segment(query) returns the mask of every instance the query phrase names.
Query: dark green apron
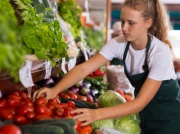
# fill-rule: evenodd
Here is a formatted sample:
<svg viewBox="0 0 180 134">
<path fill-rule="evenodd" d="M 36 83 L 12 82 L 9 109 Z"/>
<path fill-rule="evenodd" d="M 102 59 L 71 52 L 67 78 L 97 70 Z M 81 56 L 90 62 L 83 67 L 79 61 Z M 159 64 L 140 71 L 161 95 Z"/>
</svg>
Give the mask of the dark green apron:
<svg viewBox="0 0 180 134">
<path fill-rule="evenodd" d="M 180 88 L 178 83 L 177 80 L 170 79 L 172 80 L 167 80 L 163 81 L 157 93 L 156 94 L 147 106 L 140 112 L 139 112 L 141 123 L 140 121 L 141 133 L 144 134 L 180 134 Z M 143 68 L 144 72 L 139 74 L 131 75 L 127 72 L 125 61 L 126 57 L 129 47 L 130 43 L 128 42 L 124 53 L 123 58 L 125 73 L 130 82 L 135 89 L 135 93 L 134 91 L 135 97 L 136 97 L 140 90 L 149 73 L 149 71 L 147 63 L 147 57 L 150 46 L 150 36 L 148 36 L 148 41 L 146 47 L 146 53 L 145 62 L 143 66 Z"/>
</svg>

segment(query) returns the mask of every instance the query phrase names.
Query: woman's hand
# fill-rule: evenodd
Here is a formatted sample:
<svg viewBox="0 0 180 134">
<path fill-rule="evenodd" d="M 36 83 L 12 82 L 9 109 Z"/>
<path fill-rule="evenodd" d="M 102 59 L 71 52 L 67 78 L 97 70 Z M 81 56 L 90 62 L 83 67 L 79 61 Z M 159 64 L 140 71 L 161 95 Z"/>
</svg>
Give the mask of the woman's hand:
<svg viewBox="0 0 180 134">
<path fill-rule="evenodd" d="M 97 110 L 93 109 L 92 109 L 81 108 L 77 109 L 71 112 L 73 113 L 77 113 L 77 115 L 73 117 L 73 118 L 78 120 L 82 122 L 82 124 L 80 125 L 84 126 L 92 123 L 98 119 L 98 110 L 96 109 Z"/>
<path fill-rule="evenodd" d="M 52 99 L 56 97 L 57 95 L 57 94 L 54 90 L 53 88 L 49 88 L 43 87 L 45 88 L 42 88 L 34 92 L 33 97 L 33 101 L 37 100 L 35 99 L 41 97 L 45 97 L 47 101 L 50 99 Z"/>
</svg>

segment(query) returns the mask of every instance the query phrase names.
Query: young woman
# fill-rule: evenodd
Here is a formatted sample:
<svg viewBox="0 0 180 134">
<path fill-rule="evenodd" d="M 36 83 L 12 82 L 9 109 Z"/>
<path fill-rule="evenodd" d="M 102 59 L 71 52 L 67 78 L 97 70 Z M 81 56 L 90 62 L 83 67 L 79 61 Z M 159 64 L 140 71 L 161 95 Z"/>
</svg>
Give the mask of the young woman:
<svg viewBox="0 0 180 134">
<path fill-rule="evenodd" d="M 103 47 L 101 51 L 86 62 L 73 68 L 53 89 L 45 88 L 35 92 L 34 99 L 42 95 L 45 95 L 47 99 L 53 98 L 60 92 L 66 89 L 82 79 L 89 74 L 106 63 L 108 61 L 115 57 L 119 58 L 124 62 L 125 72 L 132 85 L 135 87 L 135 99 L 129 102 L 112 107 L 96 109 L 78 109 L 72 112 L 79 113 L 74 118 L 83 122 L 83 125 L 89 124 L 97 120 L 126 116 L 135 113 L 139 113 L 141 121 L 140 126 L 143 134 L 175 134 L 180 133 L 180 88 L 176 80 L 176 75 L 174 71 L 172 56 L 170 48 L 170 43 L 167 37 L 168 31 L 170 27 L 169 19 L 165 8 L 160 0 L 127 0 L 122 4 L 121 17 L 123 36 L 119 36 L 111 40 Z"/>
</svg>

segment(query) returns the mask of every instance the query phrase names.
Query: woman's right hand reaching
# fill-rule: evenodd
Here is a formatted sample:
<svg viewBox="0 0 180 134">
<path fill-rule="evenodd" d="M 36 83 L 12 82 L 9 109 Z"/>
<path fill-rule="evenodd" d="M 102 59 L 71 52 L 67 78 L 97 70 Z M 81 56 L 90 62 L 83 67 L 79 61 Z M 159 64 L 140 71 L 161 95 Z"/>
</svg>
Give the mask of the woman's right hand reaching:
<svg viewBox="0 0 180 134">
<path fill-rule="evenodd" d="M 33 96 L 33 100 L 34 102 L 37 98 L 41 97 L 45 97 L 47 101 L 50 99 L 52 99 L 56 97 L 58 93 L 56 93 L 56 92 L 53 88 L 49 88 L 46 87 L 42 88 L 34 92 Z"/>
</svg>

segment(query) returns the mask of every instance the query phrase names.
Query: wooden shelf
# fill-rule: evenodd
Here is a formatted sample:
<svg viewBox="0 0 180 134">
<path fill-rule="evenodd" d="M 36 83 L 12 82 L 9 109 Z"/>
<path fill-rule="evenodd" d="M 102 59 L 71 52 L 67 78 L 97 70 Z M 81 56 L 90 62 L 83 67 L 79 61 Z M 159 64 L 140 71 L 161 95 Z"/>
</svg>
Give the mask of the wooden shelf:
<svg viewBox="0 0 180 134">
<path fill-rule="evenodd" d="M 19 82 L 14 82 L 14 80 L 11 76 L 10 78 L 7 73 L 4 72 L 0 74 L 0 89 L 2 94 L 3 94 L 14 91 L 15 90 L 23 90 L 25 89 L 21 83 Z M 45 69 L 40 69 L 42 70 L 36 70 L 32 72 L 32 78 L 34 83 L 38 82 L 39 81 L 44 79 L 45 75 Z M 54 67 L 52 69 L 51 77 L 55 77 L 59 75 L 62 71 L 61 69 L 61 65 L 57 64 L 59 65 L 57 65 Z"/>
</svg>

